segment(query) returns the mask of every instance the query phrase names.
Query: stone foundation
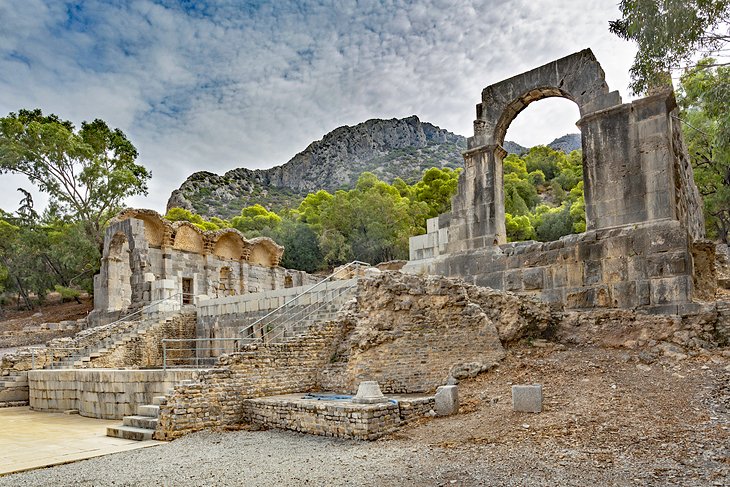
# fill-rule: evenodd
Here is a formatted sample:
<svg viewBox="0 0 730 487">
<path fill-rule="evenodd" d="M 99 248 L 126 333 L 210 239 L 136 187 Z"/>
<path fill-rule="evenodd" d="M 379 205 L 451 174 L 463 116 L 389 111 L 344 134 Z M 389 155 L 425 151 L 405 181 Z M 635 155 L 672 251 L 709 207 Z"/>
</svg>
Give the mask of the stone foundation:
<svg viewBox="0 0 730 487">
<path fill-rule="evenodd" d="M 694 276 L 694 263 L 702 257 L 702 261 L 715 261 L 711 247 L 700 247 L 693 249 L 691 239 L 678 221 L 667 221 L 586 232 L 582 234 L 566 236 L 555 242 L 522 242 L 462 251 L 409 262 L 403 271 L 416 274 L 423 273 L 459 277 L 476 285 L 536 296 L 547 302 L 559 303 L 571 309 L 604 308 L 641 308 L 674 315 L 692 301 L 693 294 L 708 294 L 715 282 L 696 280 Z"/>
<path fill-rule="evenodd" d="M 32 370 L 28 372 L 30 407 L 34 411 L 53 412 L 62 412 L 68 410 L 78 410 L 81 416 L 103 419 L 120 419 L 124 416 L 137 414 L 137 406 L 151 404 L 154 396 L 164 395 L 182 380 L 189 380 L 197 377 L 199 371 L 191 370 L 150 370 L 66 369 L 64 370 Z"/>
<path fill-rule="evenodd" d="M 243 400 L 242 414 L 245 422 L 256 425 L 282 429 L 323 436 L 367 440 L 374 440 L 401 427 L 404 423 L 426 415 L 434 408 L 434 396 L 407 397 L 401 396 L 390 397 L 388 402 L 376 404 L 355 404 L 348 400 L 320 400 L 305 398 L 302 393 Z"/>
</svg>

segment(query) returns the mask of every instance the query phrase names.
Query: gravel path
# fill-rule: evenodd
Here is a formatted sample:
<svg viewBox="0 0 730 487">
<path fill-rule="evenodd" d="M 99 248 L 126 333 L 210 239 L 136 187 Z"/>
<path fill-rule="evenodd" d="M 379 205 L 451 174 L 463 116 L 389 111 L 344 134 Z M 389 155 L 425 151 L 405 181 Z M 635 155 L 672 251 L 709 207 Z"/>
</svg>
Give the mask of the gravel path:
<svg viewBox="0 0 730 487">
<path fill-rule="evenodd" d="M 421 486 L 426 485 L 583 486 L 592 484 L 601 486 L 674 485 L 690 486 L 725 485 L 722 478 L 669 477 L 661 473 L 679 466 L 660 458 L 646 463 L 627 457 L 607 468 L 576 451 L 564 461 L 556 462 L 553 455 L 543 455 L 544 450 L 537 444 L 505 445 L 489 445 L 448 448 L 420 445 L 401 440 L 385 440 L 369 443 L 313 437 L 287 432 L 268 431 L 252 432 L 239 431 L 222 433 L 204 432 L 188 436 L 167 445 L 106 456 L 66 465 L 23 473 L 0 478 L 0 486 L 141 486 L 307 485 L 318 486 L 345 485 Z"/>
<path fill-rule="evenodd" d="M 132 451 L 0 478 L 0 486 L 201 486 L 236 485 L 257 486 L 282 485 L 483 486 L 730 486 L 730 355 L 720 351 L 679 362 L 660 360 L 639 352 L 586 348 L 568 349 L 552 345 L 545 348 L 514 348 L 496 369 L 460 384 L 461 411 L 457 416 L 422 420 L 376 442 L 348 441 L 276 431 L 203 432 L 183 437 L 163 446 Z M 524 416 L 511 411 L 510 384 L 544 383 L 544 413 Z"/>
</svg>

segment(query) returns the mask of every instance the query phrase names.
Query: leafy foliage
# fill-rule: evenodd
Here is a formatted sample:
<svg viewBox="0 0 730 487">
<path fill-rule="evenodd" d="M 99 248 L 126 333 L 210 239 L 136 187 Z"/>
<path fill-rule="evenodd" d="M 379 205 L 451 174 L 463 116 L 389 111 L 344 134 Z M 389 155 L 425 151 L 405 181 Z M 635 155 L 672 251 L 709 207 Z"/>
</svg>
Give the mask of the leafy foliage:
<svg viewBox="0 0 730 487">
<path fill-rule="evenodd" d="M 684 134 L 694 171 L 695 181 L 704 200 L 704 210 L 708 235 L 728 243 L 730 239 L 730 111 L 730 67 L 714 67 L 714 60 L 708 59 L 702 61 L 694 68 L 684 73 L 678 92 L 678 101 L 682 110 L 681 115 L 684 126 Z"/>
<path fill-rule="evenodd" d="M 109 218 L 118 212 L 125 197 L 147 193 L 147 181 L 151 175 L 143 166 L 135 164 L 137 151 L 121 130 L 109 128 L 104 121 L 97 119 L 92 122 L 83 122 L 80 130 L 76 130 L 71 122 L 63 120 L 52 114 L 44 117 L 40 109 L 19 111 L 0 119 L 0 173 L 16 173 L 25 175 L 42 191 L 48 194 L 54 211 L 65 218 L 82 223 L 89 238 L 100 247 L 103 241 L 103 228 Z"/>
<path fill-rule="evenodd" d="M 513 154 L 506 157 L 504 163 L 505 222 L 508 241 L 533 240 L 552 241 L 568 234 L 585 231 L 585 206 L 583 196 L 582 163 L 582 155 L 580 151 L 574 151 L 568 154 L 543 146 L 532 147 L 523 158 Z"/>
<path fill-rule="evenodd" d="M 240 215 L 232 218 L 231 222 L 232 226 L 247 235 L 259 233 L 266 228 L 275 228 L 280 225 L 282 220 L 280 216 L 273 212 L 269 211 L 258 203 L 254 205 L 243 208 Z"/>
<path fill-rule="evenodd" d="M 211 218 L 209 221 L 204 219 L 199 215 L 185 209 L 179 208 L 170 208 L 164 218 L 171 222 L 180 221 L 187 221 L 193 224 L 203 230 L 215 230 L 232 227 L 228 221 L 215 217 Z"/>
<path fill-rule="evenodd" d="M 609 22 L 609 30 L 624 39 L 636 42 L 638 51 L 631 69 L 632 83 L 631 88 L 636 94 L 648 91 L 651 87 L 669 83 L 668 73 L 677 68 L 688 64 L 697 53 L 706 54 L 717 51 L 726 46 L 730 40 L 727 26 L 730 21 L 730 0 L 620 0 L 619 7 L 623 16 L 619 19 Z"/>
</svg>

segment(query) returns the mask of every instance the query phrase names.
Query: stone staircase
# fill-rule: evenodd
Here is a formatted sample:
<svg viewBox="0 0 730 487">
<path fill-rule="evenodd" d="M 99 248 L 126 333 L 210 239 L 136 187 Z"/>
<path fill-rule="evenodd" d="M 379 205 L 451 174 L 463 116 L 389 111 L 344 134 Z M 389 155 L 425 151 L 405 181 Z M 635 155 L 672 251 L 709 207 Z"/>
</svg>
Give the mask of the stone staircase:
<svg viewBox="0 0 730 487">
<path fill-rule="evenodd" d="M 169 317 L 162 319 L 151 319 L 139 321 L 131 321 L 128 326 L 119 331 L 88 345 L 81 350 L 77 350 L 72 354 L 53 363 L 53 368 L 82 368 L 88 366 L 93 359 L 99 358 L 111 353 L 119 347 L 126 345 L 132 341 L 143 336 L 154 326 L 159 325 L 163 325 L 172 321 L 174 317 Z"/>
<path fill-rule="evenodd" d="M 167 404 L 167 395 L 153 396 L 153 404 L 138 406 L 136 415 L 124 416 L 122 425 L 107 428 L 107 436 L 139 441 L 143 441 L 152 439 L 158 423 L 160 406 Z M 181 380 L 178 385 L 190 385 L 196 382 L 193 380 Z M 167 394 L 172 394 L 175 389 L 170 389 Z"/>
<path fill-rule="evenodd" d="M 139 441 L 151 440 L 157 426 L 160 406 L 166 404 L 166 396 L 155 396 L 153 399 L 153 404 L 138 406 L 136 415 L 128 416 L 123 417 L 123 421 L 122 425 L 110 427 L 107 428 L 107 436 Z"/>
<path fill-rule="evenodd" d="M 29 398 L 29 389 L 28 385 L 27 372 L 11 371 L 9 375 L 0 377 L 0 407 L 5 406 L 23 406 L 28 404 Z"/>
</svg>

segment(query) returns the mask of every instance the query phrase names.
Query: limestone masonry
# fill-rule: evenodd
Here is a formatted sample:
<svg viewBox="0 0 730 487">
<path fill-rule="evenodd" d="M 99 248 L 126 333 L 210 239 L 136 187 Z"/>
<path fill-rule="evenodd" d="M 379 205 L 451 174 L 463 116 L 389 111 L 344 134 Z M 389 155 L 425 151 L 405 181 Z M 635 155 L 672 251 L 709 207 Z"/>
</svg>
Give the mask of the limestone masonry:
<svg viewBox="0 0 730 487">
<path fill-rule="evenodd" d="M 468 149 L 464 152 L 465 170 L 460 176 L 457 195 L 452 198 L 452 211 L 428 221 L 428 233 L 410 239 L 410 259 L 406 272 L 459 276 L 477 285 L 537 295 L 546 301 L 560 303 L 570 308 L 644 308 L 662 313 L 674 313 L 708 293 L 694 268 L 700 263 L 714 261 L 714 246 L 703 245 L 704 227 L 701 202 L 682 137 L 674 93 L 669 89 L 624 105 L 617 91 L 609 91 L 602 69 L 590 50 L 585 50 L 484 88 L 474 124 L 474 136 L 468 139 Z M 582 134 L 584 184 L 587 232 L 548 243 L 523 242 L 506 245 L 502 160 L 507 153 L 502 147 L 507 128 L 517 115 L 532 102 L 556 95 L 576 102 L 582 118 L 577 122 Z"/>
</svg>

